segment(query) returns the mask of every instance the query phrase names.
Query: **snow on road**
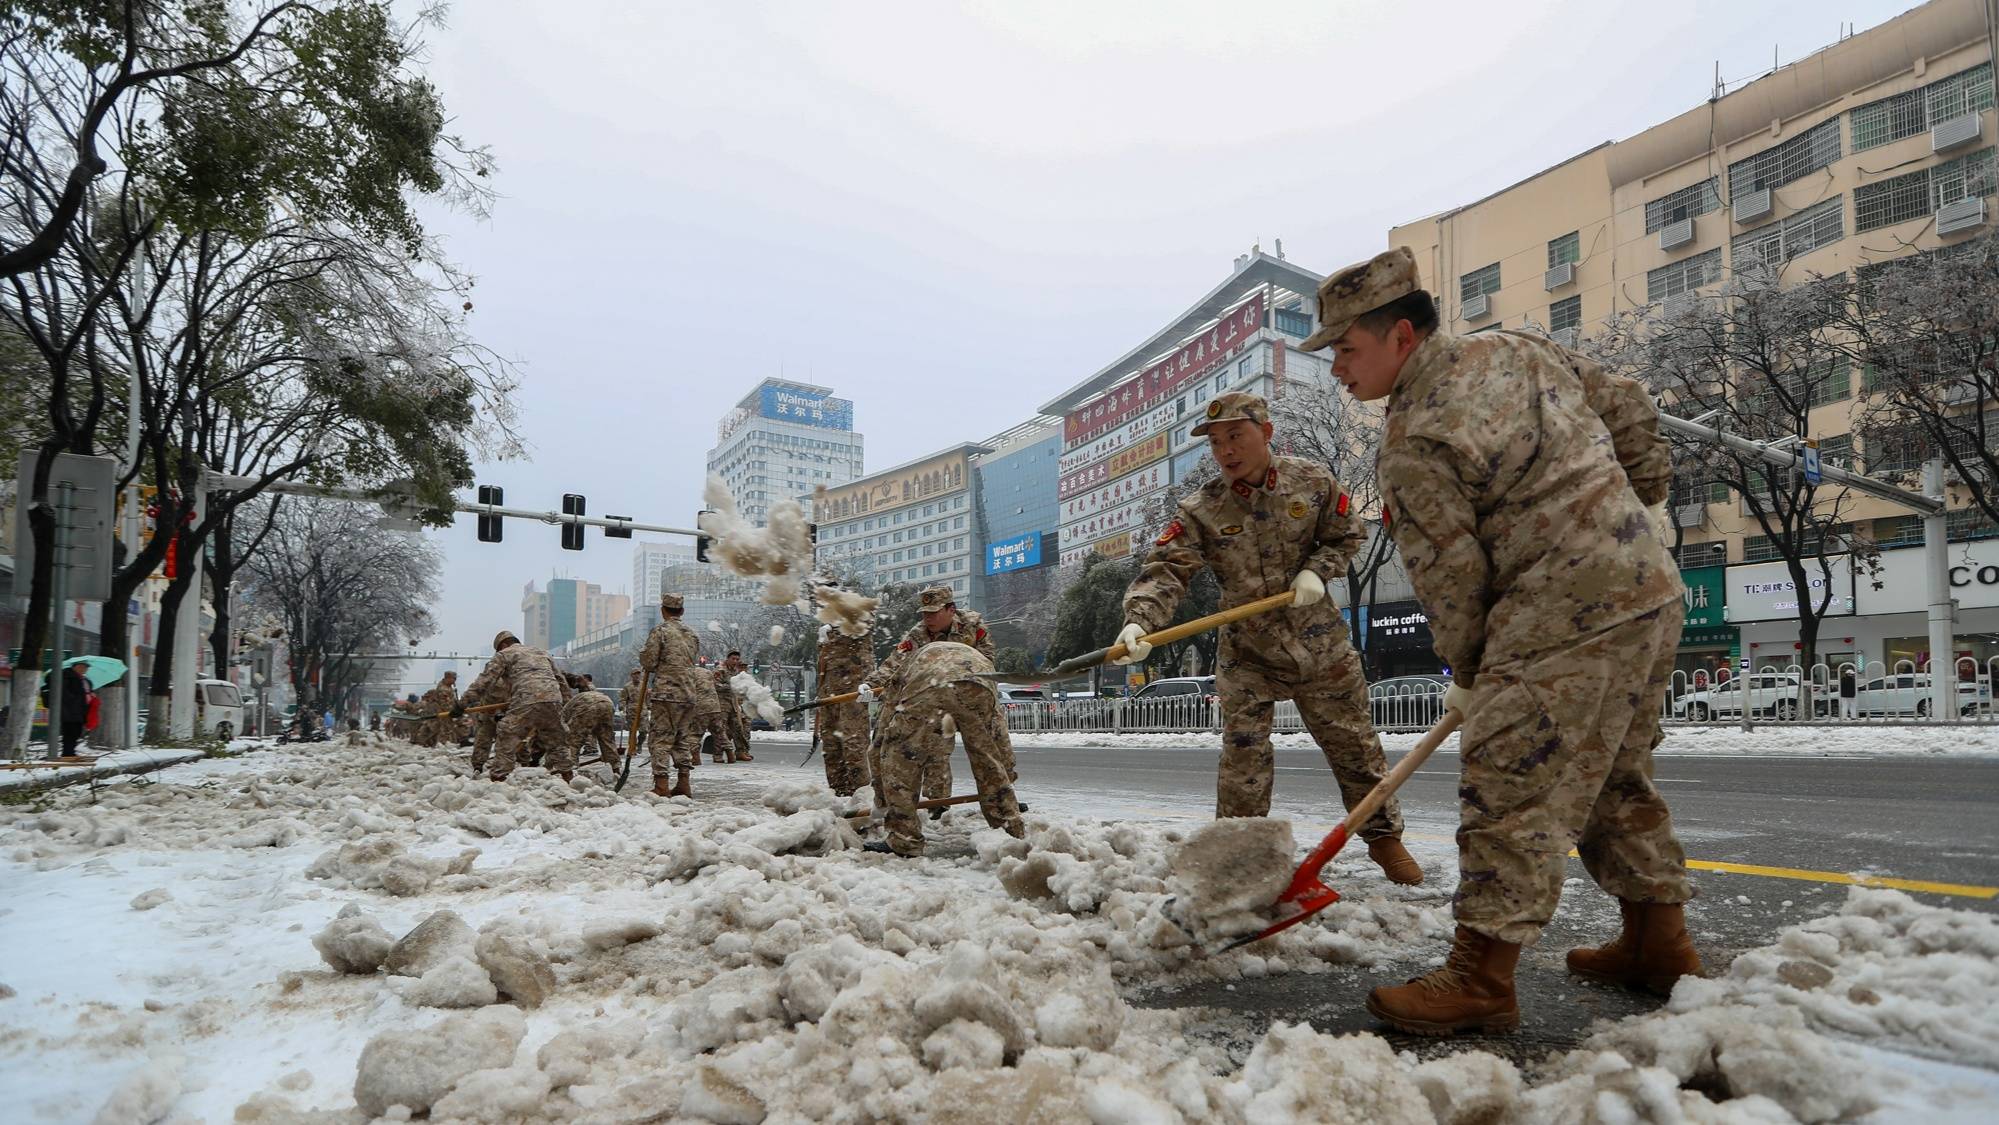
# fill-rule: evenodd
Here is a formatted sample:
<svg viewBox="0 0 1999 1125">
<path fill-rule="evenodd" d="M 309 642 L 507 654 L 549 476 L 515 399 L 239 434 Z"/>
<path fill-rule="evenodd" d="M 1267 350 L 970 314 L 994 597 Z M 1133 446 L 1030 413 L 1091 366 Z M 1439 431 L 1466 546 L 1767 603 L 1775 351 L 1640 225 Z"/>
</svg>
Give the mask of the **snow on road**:
<svg viewBox="0 0 1999 1125">
<path fill-rule="evenodd" d="M 1163 914 L 1168 862 L 1185 828 L 1031 813 L 1028 841 L 1013 841 L 960 811 L 932 830 L 931 858 L 911 862 L 863 852 L 837 812 L 851 805 L 774 770 L 698 769 L 695 801 L 613 793 L 586 769 L 571 786 L 535 769 L 497 785 L 469 777 L 455 752 L 376 742 L 281 748 L 0 810 L 0 1100 L 9 1121 L 359 1121 L 428 1110 L 431 1121 L 1045 1121 L 1894 1120 L 1992 1120 L 1999 1110 L 1999 917 L 1927 906 L 1895 892 L 1855 890 L 1839 912 L 1798 926 L 1705 981 L 1684 982 L 1664 1011 L 1602 1027 L 1586 1044 L 1528 1072 L 1483 1051 L 1418 1062 L 1371 1035 L 1332 1036 L 1280 1023 L 1245 1058 L 1185 1036 L 1190 1014 L 1125 1007 L 1118 989 L 1367 965 L 1396 980 L 1441 957 L 1451 926 L 1445 908 L 1344 857 L 1332 874 L 1349 899 L 1257 951 L 1200 961 Z"/>
</svg>

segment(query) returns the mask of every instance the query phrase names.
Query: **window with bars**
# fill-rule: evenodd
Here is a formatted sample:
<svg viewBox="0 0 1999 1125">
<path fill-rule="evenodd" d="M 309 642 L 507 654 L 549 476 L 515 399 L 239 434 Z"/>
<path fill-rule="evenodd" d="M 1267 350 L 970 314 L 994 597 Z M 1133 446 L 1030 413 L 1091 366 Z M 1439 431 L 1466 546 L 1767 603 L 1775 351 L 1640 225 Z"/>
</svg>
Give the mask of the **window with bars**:
<svg viewBox="0 0 1999 1125">
<path fill-rule="evenodd" d="M 1646 232 L 1650 234 L 1669 224 L 1713 211 L 1719 206 L 1718 180 L 1711 179 L 1668 194 L 1646 203 Z"/>
<path fill-rule="evenodd" d="M 1721 251 L 1719 247 L 1648 272 L 1648 302 L 1657 302 L 1719 282 L 1721 278 Z"/>
<path fill-rule="evenodd" d="M 1720 565 L 1726 561 L 1726 541 L 1715 541 L 1692 543 L 1684 543 L 1674 552 L 1677 565 L 1682 568 L 1689 569 L 1707 566 Z"/>
<path fill-rule="evenodd" d="M 1946 514 L 1946 541 L 1959 542 L 1999 537 L 1999 526 L 1981 509 L 1974 506 L 1950 512 Z M 1876 545 L 1883 549 L 1921 545 L 1925 539 L 1922 517 L 1911 515 L 1876 520 L 1874 529 Z"/>
<path fill-rule="evenodd" d="M 1577 295 L 1550 304 L 1550 330 L 1556 332 L 1579 327 L 1581 323 L 1581 296 Z"/>
<path fill-rule="evenodd" d="M 1874 521 L 1874 541 L 1879 548 L 1886 549 L 1921 544 L 1924 540 L 1923 519 L 1919 516 L 1900 516 Z"/>
<path fill-rule="evenodd" d="M 1855 191 L 1856 233 L 1863 232 L 1926 216 L 1943 206 L 1963 199 L 1992 194 L 1995 189 L 1995 168 L 1994 149 L 1987 148 L 1950 161 L 1859 188 Z"/>
<path fill-rule="evenodd" d="M 1753 375 L 1745 379 L 1743 390 L 1745 413 L 1790 415 L 1793 411 L 1804 411 L 1851 398 L 1851 361 L 1844 355 L 1816 361 L 1803 370 L 1765 376 Z"/>
<path fill-rule="evenodd" d="M 1500 273 L 1500 264 L 1496 262 L 1487 266 L 1463 275 L 1460 280 L 1460 301 L 1469 300 L 1480 295 L 1497 292 L 1501 288 Z"/>
<path fill-rule="evenodd" d="M 1579 262 L 1580 256 L 1579 232 L 1571 232 L 1547 243 L 1547 266 L 1551 269 L 1562 264 Z"/>
<path fill-rule="evenodd" d="M 1820 439 L 1818 446 L 1822 465 L 1828 465 L 1851 470 L 1853 463 L 1854 438 L 1850 433 L 1833 437 Z"/>
<path fill-rule="evenodd" d="M 1929 445 L 1922 431 L 1914 426 L 1874 429 L 1863 434 L 1863 462 L 1867 473 L 1875 475 L 1912 473 L 1920 470 L 1928 455 Z"/>
<path fill-rule="evenodd" d="M 1841 154 L 1840 120 L 1835 117 L 1774 147 L 1729 165 L 1729 188 L 1731 197 L 1764 188 L 1775 189 L 1837 162 Z"/>
<path fill-rule="evenodd" d="M 1846 551 L 1851 529 L 1849 524 L 1839 524 L 1828 528 L 1814 527 L 1802 529 L 1795 538 L 1798 544 L 1797 556 L 1804 559 L 1812 559 L 1822 555 Z M 1772 561 L 1786 557 L 1777 540 L 1767 536 L 1751 536 L 1744 539 L 1744 563 Z"/>
<path fill-rule="evenodd" d="M 1730 491 L 1727 482 L 1720 480 L 1705 480 L 1683 474 L 1675 474 L 1671 487 L 1669 507 L 1676 508 L 1697 504 L 1713 504 L 1728 502 Z"/>
<path fill-rule="evenodd" d="M 1994 103 L 1994 88 L 1991 64 L 1984 63 L 1922 87 L 1860 106 L 1850 113 L 1851 149 L 1857 152 L 1921 133 L 1936 124 L 1991 107 Z"/>
<path fill-rule="evenodd" d="M 1739 272 L 1759 266 L 1780 271 L 1783 265 L 1798 256 L 1837 242 L 1844 237 L 1843 195 L 1822 202 L 1791 216 L 1736 237 L 1732 246 L 1732 265 Z"/>
</svg>

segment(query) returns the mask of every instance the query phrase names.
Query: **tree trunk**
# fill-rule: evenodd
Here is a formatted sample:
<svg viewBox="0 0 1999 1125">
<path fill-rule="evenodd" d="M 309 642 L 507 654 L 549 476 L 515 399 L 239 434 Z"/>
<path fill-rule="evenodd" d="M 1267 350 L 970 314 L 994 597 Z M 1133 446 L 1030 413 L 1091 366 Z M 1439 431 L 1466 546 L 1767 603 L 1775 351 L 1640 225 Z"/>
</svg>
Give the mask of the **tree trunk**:
<svg viewBox="0 0 1999 1125">
<path fill-rule="evenodd" d="M 231 587 L 238 562 L 232 551 L 231 521 L 225 520 L 218 533 L 207 568 L 214 601 L 215 622 L 209 637 L 212 659 L 218 677 L 227 679 L 232 653 L 231 636 L 232 620 L 229 608 Z"/>
<path fill-rule="evenodd" d="M 35 715 L 44 662 L 41 656 L 48 643 L 53 583 L 55 517 L 46 503 L 48 469 L 59 449 L 51 443 L 44 443 L 36 473 L 41 485 L 39 492 L 45 502 L 35 503 L 37 492 L 31 480 L 28 495 L 20 499 L 25 504 L 34 553 L 27 609 L 21 620 L 20 656 L 11 679 L 10 698 L 11 731 L 6 732 L 7 757 L 21 757 L 25 752 Z"/>
<path fill-rule="evenodd" d="M 149 745 L 161 745 L 170 740 L 172 727 L 171 696 L 174 668 L 174 650 L 180 606 L 192 587 L 192 570 L 182 567 L 177 577 L 170 582 L 162 598 L 160 628 L 155 644 L 155 651 L 148 691 L 149 718 L 143 742 Z M 175 548 L 177 552 L 200 548 L 184 541 Z M 182 540 L 191 538 L 184 533 Z"/>
</svg>

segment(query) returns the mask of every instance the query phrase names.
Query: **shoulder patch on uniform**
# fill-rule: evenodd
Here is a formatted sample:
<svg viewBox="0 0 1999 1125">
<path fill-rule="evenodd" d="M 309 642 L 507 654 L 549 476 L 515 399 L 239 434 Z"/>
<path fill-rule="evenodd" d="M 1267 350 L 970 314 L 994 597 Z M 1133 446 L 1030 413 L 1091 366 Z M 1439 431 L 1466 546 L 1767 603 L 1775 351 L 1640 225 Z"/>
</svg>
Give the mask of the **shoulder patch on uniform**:
<svg viewBox="0 0 1999 1125">
<path fill-rule="evenodd" d="M 1274 464 L 1268 468 L 1266 476 L 1265 485 L 1266 490 L 1275 489 L 1278 481 L 1278 473 Z"/>
<path fill-rule="evenodd" d="M 1250 496 L 1252 492 L 1252 488 L 1245 482 L 1238 480 L 1231 485 L 1232 490 L 1239 496 L 1246 497 Z"/>
<path fill-rule="evenodd" d="M 913 642 L 906 640 L 898 645 L 898 650 L 905 652 L 912 651 L 914 647 Z"/>
<path fill-rule="evenodd" d="M 1294 500 L 1290 505 L 1288 510 L 1289 514 L 1293 518 L 1302 518 L 1306 516 L 1310 510 L 1310 506 L 1303 500 Z"/>
<path fill-rule="evenodd" d="M 1343 517 L 1349 514 L 1351 506 L 1351 499 L 1349 495 L 1345 493 L 1341 493 L 1338 497 L 1336 507 L 1336 514 Z"/>
<path fill-rule="evenodd" d="M 1164 546 L 1183 534 L 1185 529 L 1181 520 L 1175 519 L 1168 524 L 1156 540 L 1154 546 Z"/>
<path fill-rule="evenodd" d="M 975 640 L 982 641 L 986 638 L 987 632 L 982 626 L 976 630 L 975 636 Z"/>
<path fill-rule="evenodd" d="M 1227 536 L 1233 536 L 1241 533 L 1243 529 L 1242 525 L 1236 524 L 1224 526 L 1219 529 L 1220 534 Z"/>
</svg>

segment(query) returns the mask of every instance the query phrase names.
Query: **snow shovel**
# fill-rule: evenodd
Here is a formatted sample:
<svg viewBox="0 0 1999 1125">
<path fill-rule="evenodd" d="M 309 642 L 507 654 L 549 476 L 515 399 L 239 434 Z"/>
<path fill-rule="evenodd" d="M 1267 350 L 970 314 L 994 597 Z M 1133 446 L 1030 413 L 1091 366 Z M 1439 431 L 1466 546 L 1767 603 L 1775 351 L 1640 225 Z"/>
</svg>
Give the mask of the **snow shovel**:
<svg viewBox="0 0 1999 1125">
<path fill-rule="evenodd" d="M 784 714 L 791 715 L 822 707 L 854 702 L 860 699 L 858 691 L 854 691 L 820 698 L 786 708 Z"/>
<path fill-rule="evenodd" d="M 922 801 L 915 804 L 912 808 L 919 810 L 940 808 L 977 802 L 981 799 L 981 794 L 975 792 L 951 797 Z M 876 810 L 871 809 L 844 815 L 846 819 L 855 820 L 871 818 Z"/>
<path fill-rule="evenodd" d="M 503 710 L 511 704 L 503 702 L 500 703 L 480 705 L 461 709 L 460 713 L 466 715 Z M 406 715 L 400 717 L 413 720 L 423 720 L 441 717 L 455 717 L 450 709 L 417 715 Z"/>
<path fill-rule="evenodd" d="M 614 792 L 620 792 L 628 780 L 632 765 L 640 749 L 643 736 L 643 720 L 652 674 L 647 670 L 642 678 L 636 707 L 632 709 L 630 717 L 631 734 L 629 751 L 614 785 Z"/>
<path fill-rule="evenodd" d="M 1146 634 L 1140 639 L 1155 646 L 1168 644 L 1290 605 L 1295 597 L 1294 591 L 1288 591 L 1254 600 L 1235 607 Z M 1116 644 L 1064 660 L 1052 668 L 1030 673 L 983 673 L 980 678 L 1003 682 L 1037 682 L 1079 674 L 1127 655 L 1127 645 Z"/>
<path fill-rule="evenodd" d="M 1215 951 L 1213 955 L 1223 954 L 1274 935 L 1301 922 L 1339 900 L 1340 895 L 1320 879 L 1322 869 L 1341 851 L 1354 832 L 1371 818 L 1446 738 L 1458 729 L 1463 717 L 1455 710 L 1445 712 L 1436 724 L 1308 855 L 1298 869 L 1287 889 L 1278 897 L 1277 906 L 1292 905 L 1298 912 L 1256 933 L 1235 940 Z"/>
</svg>

